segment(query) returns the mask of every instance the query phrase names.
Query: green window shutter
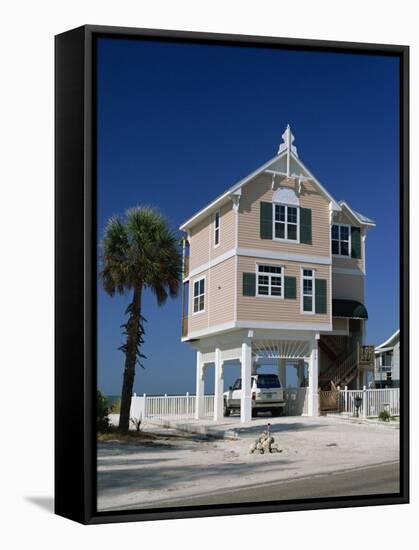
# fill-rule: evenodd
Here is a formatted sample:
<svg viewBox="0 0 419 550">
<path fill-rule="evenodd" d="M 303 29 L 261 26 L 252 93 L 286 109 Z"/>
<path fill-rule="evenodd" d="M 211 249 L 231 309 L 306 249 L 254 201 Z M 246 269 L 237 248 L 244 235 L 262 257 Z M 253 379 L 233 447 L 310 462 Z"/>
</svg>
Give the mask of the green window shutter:
<svg viewBox="0 0 419 550">
<path fill-rule="evenodd" d="M 296 299 L 296 277 L 285 277 L 285 286 L 284 295 L 285 299 Z"/>
<path fill-rule="evenodd" d="M 243 296 L 255 296 L 256 294 L 256 274 L 254 273 L 243 273 Z"/>
<path fill-rule="evenodd" d="M 315 312 L 319 314 L 327 314 L 327 280 L 323 279 L 315 279 Z"/>
<path fill-rule="evenodd" d="M 311 209 L 300 208 L 300 243 L 305 244 L 312 244 L 312 213 Z"/>
<path fill-rule="evenodd" d="M 272 203 L 262 202 L 260 204 L 260 239 L 272 239 L 272 223 L 273 207 Z"/>
<path fill-rule="evenodd" d="M 351 257 L 354 258 L 360 259 L 361 257 L 361 243 L 360 228 L 352 226 L 351 229 Z"/>
</svg>

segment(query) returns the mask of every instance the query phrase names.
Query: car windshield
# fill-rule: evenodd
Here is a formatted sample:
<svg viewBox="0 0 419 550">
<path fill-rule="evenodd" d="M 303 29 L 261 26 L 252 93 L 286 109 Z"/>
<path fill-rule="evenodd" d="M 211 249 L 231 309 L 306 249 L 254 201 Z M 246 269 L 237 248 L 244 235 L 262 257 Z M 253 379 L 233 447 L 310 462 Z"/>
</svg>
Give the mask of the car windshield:
<svg viewBox="0 0 419 550">
<path fill-rule="evenodd" d="M 237 379 L 232 387 L 232 390 L 240 390 L 241 388 L 241 379 Z"/>
<path fill-rule="evenodd" d="M 259 375 L 257 379 L 257 387 L 260 388 L 279 388 L 281 387 L 279 379 L 277 375 Z"/>
</svg>

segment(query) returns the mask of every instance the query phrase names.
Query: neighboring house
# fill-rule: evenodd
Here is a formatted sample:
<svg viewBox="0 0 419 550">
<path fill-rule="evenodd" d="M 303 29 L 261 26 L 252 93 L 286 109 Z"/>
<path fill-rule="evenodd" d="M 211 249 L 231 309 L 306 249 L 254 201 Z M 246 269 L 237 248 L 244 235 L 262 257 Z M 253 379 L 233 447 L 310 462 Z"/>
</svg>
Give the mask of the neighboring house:
<svg viewBox="0 0 419 550">
<path fill-rule="evenodd" d="M 376 388 L 396 388 L 400 387 L 399 360 L 400 362 L 400 330 L 398 329 L 390 338 L 380 345 L 375 348 L 375 369 L 374 382 Z"/>
<path fill-rule="evenodd" d="M 286 386 L 285 361 L 294 361 L 299 368 L 299 381 L 308 380 L 308 415 L 318 415 L 318 389 L 330 390 L 339 385 L 360 386 L 366 381 L 365 367 L 374 369 L 374 348 L 360 347 L 361 360 L 368 351 L 368 361 L 360 365 L 358 344 L 363 344 L 364 324 L 367 317 L 365 306 L 365 240 L 368 229 L 375 227 L 375 222 L 351 208 L 346 202 L 337 202 L 301 161 L 293 144 L 294 138 L 288 125 L 277 154 L 271 159 L 194 215 L 179 228 L 186 233 L 184 251 L 182 341 L 189 342 L 197 351 L 197 418 L 202 414 L 204 387 L 204 367 L 215 363 L 215 390 L 214 419 L 221 419 L 223 404 L 223 371 L 227 361 L 240 361 L 243 386 L 241 402 L 241 421 L 248 421 L 251 416 L 251 375 L 261 363 L 275 361 L 282 384 Z"/>
</svg>

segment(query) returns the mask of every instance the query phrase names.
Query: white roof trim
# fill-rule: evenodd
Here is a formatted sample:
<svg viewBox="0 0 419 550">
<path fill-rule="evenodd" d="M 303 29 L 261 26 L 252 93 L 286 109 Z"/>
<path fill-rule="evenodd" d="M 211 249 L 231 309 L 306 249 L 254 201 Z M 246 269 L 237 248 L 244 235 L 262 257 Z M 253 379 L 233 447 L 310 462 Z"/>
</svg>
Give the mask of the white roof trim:
<svg viewBox="0 0 419 550">
<path fill-rule="evenodd" d="M 400 334 L 400 329 L 397 329 L 394 334 L 393 334 L 384 342 L 380 345 L 375 348 L 377 350 L 382 350 L 382 348 L 390 347 L 390 346 L 394 347 L 394 346 L 397 342 L 397 338 L 399 338 Z M 394 344 L 393 341 L 393 340 L 395 340 Z"/>
<path fill-rule="evenodd" d="M 299 165 L 300 163 L 301 168 L 307 172 L 309 176 L 329 199 L 332 203 L 333 210 L 338 211 L 342 210 L 341 209 L 340 204 L 334 198 L 323 186 L 304 164 L 296 155 L 291 152 L 291 156 Z"/>
<path fill-rule="evenodd" d="M 238 182 L 232 187 L 229 189 L 222 195 L 217 198 L 212 202 L 202 209 L 196 214 L 185 222 L 178 228 L 181 230 L 185 230 L 192 224 L 198 220 L 203 214 L 212 209 L 221 205 L 222 202 L 231 195 L 232 195 L 246 183 L 264 171 L 273 163 L 284 156 L 286 155 L 286 151 L 276 155 L 275 156 L 247 176 L 243 179 Z"/>
<path fill-rule="evenodd" d="M 217 198 L 181 225 L 178 229 L 185 231 L 193 224 L 197 222 L 204 214 L 215 208 L 219 208 L 224 201 L 240 189 L 247 183 L 263 172 L 267 170 L 270 165 L 287 155 L 288 150 L 285 149 L 238 182 L 229 189 L 222 195 Z M 290 155 L 301 167 L 309 176 L 332 203 L 333 210 L 340 211 L 341 209 L 340 205 L 313 175 L 297 156 L 291 151 Z"/>
<path fill-rule="evenodd" d="M 353 210 L 346 202 L 342 200 L 343 201 L 339 201 L 339 205 L 342 207 L 346 208 L 356 221 L 361 225 L 367 226 L 370 227 L 375 227 L 376 223 L 372 220 L 361 214 Z"/>
</svg>

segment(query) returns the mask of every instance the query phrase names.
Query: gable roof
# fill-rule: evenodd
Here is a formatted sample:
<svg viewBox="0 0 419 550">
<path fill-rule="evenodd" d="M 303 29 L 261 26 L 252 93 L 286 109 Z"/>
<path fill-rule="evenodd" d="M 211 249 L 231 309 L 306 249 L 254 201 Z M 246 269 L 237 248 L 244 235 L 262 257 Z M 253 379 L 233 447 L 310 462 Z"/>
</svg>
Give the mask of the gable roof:
<svg viewBox="0 0 419 550">
<path fill-rule="evenodd" d="M 383 350 L 383 348 L 394 347 L 394 346 L 400 338 L 400 329 L 397 329 L 394 334 L 393 334 L 384 342 L 375 348 L 376 351 Z"/>
<path fill-rule="evenodd" d="M 234 196 L 240 196 L 242 187 L 262 173 L 266 171 L 270 173 L 291 177 L 312 180 L 323 194 L 331 201 L 333 210 L 340 211 L 341 208 L 339 204 L 302 162 L 298 157 L 296 148 L 293 144 L 294 138 L 288 125 L 282 137 L 284 142 L 280 146 L 277 154 L 248 175 L 236 183 L 225 192 L 199 211 L 180 226 L 180 230 L 188 230 L 205 216 L 218 208 Z"/>
<path fill-rule="evenodd" d="M 345 210 L 361 225 L 367 226 L 370 227 L 375 227 L 376 225 L 375 221 L 360 213 L 351 208 L 345 201 L 339 201 L 339 205 Z"/>
</svg>

